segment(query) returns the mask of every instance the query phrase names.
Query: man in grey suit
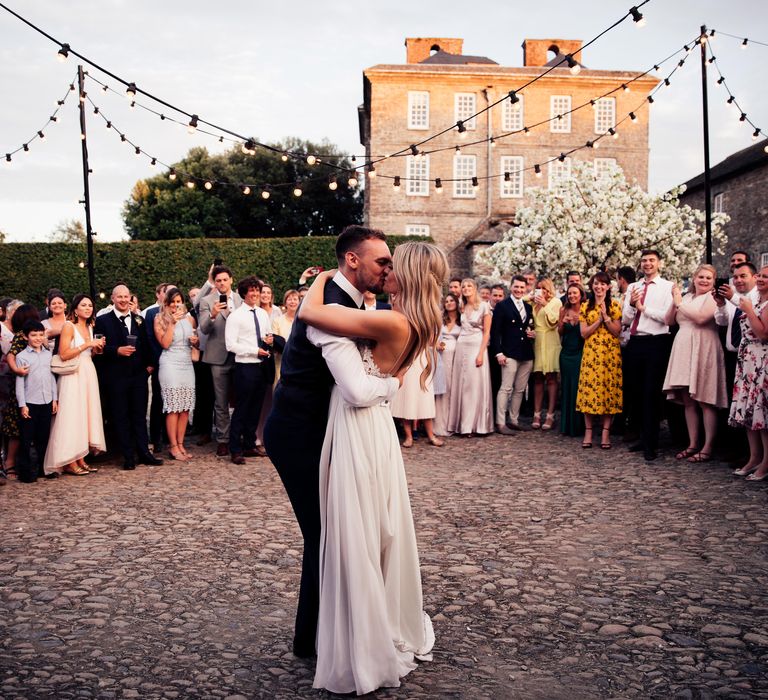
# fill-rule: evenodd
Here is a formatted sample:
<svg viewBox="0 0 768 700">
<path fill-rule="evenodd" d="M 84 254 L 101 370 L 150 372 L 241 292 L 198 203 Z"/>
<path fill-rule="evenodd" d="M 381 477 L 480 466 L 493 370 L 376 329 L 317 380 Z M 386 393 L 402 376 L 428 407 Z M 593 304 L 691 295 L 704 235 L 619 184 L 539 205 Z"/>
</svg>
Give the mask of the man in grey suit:
<svg viewBox="0 0 768 700">
<path fill-rule="evenodd" d="M 229 399 L 234 368 L 234 356 L 227 351 L 225 343 L 225 331 L 226 321 L 230 313 L 240 306 L 242 299 L 232 288 L 232 273 L 226 266 L 215 266 L 211 273 L 215 290 L 200 301 L 198 314 L 200 330 L 207 335 L 207 341 L 203 361 L 210 366 L 215 396 L 214 414 L 218 445 L 216 456 L 226 456 L 230 452 L 228 448 L 230 424 Z"/>
</svg>

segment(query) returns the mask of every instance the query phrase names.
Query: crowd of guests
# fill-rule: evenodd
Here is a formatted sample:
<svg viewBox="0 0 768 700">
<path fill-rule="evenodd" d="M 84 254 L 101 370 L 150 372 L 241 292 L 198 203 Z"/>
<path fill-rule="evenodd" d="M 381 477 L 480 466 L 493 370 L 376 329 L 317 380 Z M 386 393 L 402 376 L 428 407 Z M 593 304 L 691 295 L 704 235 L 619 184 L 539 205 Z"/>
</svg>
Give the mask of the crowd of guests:
<svg viewBox="0 0 768 700">
<path fill-rule="evenodd" d="M 414 362 L 390 407 L 403 432 L 403 447 L 411 447 L 420 430 L 432 446 L 443 447 L 445 436 L 512 435 L 532 428 L 582 438 L 582 448 L 612 449 L 612 436 L 619 433 L 650 462 L 658 457 L 660 422 L 665 418 L 688 442 L 675 458 L 699 463 L 712 460 L 718 436 L 740 462 L 736 473 L 752 480 L 768 479 L 768 266 L 758 271 L 745 252 L 732 253 L 730 279 L 717 279 L 714 267 L 703 264 L 693 271 L 687 291 L 661 275 L 662 259 L 657 251 L 645 250 L 636 267 L 621 267 L 613 277 L 602 271 L 585 280 L 577 270 L 568 273 L 559 293 L 553 280 L 528 269 L 512 276 L 509 284 L 478 284 L 474 279 L 452 279 L 443 300 L 443 323 L 433 371 L 425 388 L 419 380 L 427 361 L 423 355 Z M 213 445 L 216 456 L 242 466 L 251 457 L 265 457 L 261 436 L 280 368 L 280 358 L 306 287 L 286 290 L 278 305 L 271 285 L 251 275 L 235 284 L 229 267 L 214 264 L 204 284 L 184 292 L 172 283 L 157 284 L 154 303 L 143 310 L 126 284 L 113 288 L 110 306 L 96 313 L 94 300 L 81 293 L 68 302 L 59 290 L 50 290 L 42 310 L 16 299 L 0 299 L 0 396 L 4 460 L 0 483 L 8 476 L 27 482 L 63 474 L 82 476 L 98 470 L 97 456 L 110 450 L 128 471 L 140 464 L 159 466 L 166 459 L 185 462 L 193 458 L 185 446 L 191 418 L 198 446 Z M 370 312 L 389 306 L 368 293 L 364 304 Z M 316 273 L 309 267 L 299 282 Z"/>
</svg>

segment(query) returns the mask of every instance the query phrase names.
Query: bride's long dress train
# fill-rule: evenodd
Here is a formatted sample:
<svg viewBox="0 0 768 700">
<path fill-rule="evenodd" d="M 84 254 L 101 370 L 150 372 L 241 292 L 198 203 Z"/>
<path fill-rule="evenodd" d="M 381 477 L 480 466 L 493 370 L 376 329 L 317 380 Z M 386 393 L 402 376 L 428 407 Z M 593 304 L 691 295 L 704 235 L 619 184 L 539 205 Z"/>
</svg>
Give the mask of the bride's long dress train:
<svg viewBox="0 0 768 700">
<path fill-rule="evenodd" d="M 320 598 L 317 641 L 317 665 L 314 686 L 334 692 L 364 694 L 381 687 L 399 687 L 400 679 L 416 667 L 415 659 L 428 660 L 435 639 L 431 621 L 424 611 L 417 546 L 401 450 L 388 404 L 357 409 L 345 403 L 337 387 L 333 389 L 328 424 L 320 465 L 320 495 L 322 528 L 320 566 Z M 363 348 L 363 361 L 368 373 L 383 376 L 374 363 L 369 349 Z"/>
</svg>

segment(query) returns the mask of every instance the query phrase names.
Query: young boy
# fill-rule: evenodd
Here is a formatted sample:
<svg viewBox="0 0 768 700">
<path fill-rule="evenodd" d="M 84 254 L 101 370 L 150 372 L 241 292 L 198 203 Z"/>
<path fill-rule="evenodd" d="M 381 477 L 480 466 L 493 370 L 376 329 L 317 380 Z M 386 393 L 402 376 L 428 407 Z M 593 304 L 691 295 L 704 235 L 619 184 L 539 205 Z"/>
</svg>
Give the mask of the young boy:
<svg viewBox="0 0 768 700">
<path fill-rule="evenodd" d="M 29 345 L 16 356 L 17 367 L 27 367 L 26 375 L 16 377 L 16 395 L 21 414 L 20 429 L 20 447 L 17 462 L 18 480 L 29 484 L 37 480 L 38 475 L 43 476 L 43 460 L 47 448 L 52 416 L 58 408 L 56 379 L 50 368 L 52 355 L 47 346 L 45 327 L 38 321 L 31 320 L 24 324 L 22 331 Z M 32 443 L 35 447 L 36 458 L 33 464 L 31 451 Z"/>
</svg>

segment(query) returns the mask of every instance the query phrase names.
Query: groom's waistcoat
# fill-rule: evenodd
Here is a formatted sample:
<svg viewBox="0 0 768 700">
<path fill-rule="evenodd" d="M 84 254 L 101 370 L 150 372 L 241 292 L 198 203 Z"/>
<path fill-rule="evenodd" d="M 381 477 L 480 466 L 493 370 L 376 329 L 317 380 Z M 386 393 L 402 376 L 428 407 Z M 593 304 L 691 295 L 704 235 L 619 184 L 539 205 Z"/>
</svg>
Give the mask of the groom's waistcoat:
<svg viewBox="0 0 768 700">
<path fill-rule="evenodd" d="M 321 349 L 310 343 L 307 338 L 307 324 L 297 317 L 293 323 L 290 336 L 286 343 L 281 362 L 280 378 L 274 394 L 272 411 L 286 417 L 299 414 L 314 423 L 325 425 L 331 391 L 334 384 L 334 380 L 323 359 Z M 331 280 L 326 283 L 324 294 L 324 303 L 356 308 L 356 304 L 346 292 Z"/>
</svg>

